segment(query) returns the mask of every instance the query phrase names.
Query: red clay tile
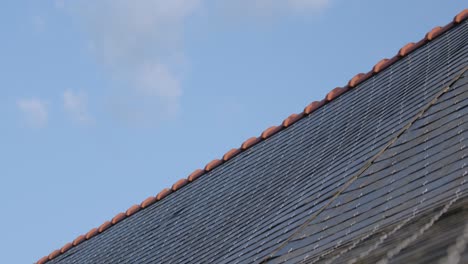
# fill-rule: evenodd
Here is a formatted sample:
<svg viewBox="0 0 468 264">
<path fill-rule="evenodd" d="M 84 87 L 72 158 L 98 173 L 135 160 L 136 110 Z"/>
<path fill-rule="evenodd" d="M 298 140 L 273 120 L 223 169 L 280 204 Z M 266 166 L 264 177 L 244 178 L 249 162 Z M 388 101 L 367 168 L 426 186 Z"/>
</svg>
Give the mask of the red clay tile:
<svg viewBox="0 0 468 264">
<path fill-rule="evenodd" d="M 113 219 L 112 217 L 111 223 L 114 225 L 126 218 L 126 214 L 121 212 L 122 213 L 118 213 L 116 216 L 115 215 Z"/>
<path fill-rule="evenodd" d="M 327 94 L 326 99 L 326 101 L 330 102 L 331 101 L 335 99 L 344 93 L 350 88 L 347 87 L 337 87 L 335 88 Z"/>
<path fill-rule="evenodd" d="M 460 12 L 460 13 L 455 16 L 453 21 L 456 23 L 460 23 L 464 20 L 468 18 L 468 9 L 464 9 L 464 10 Z"/>
<path fill-rule="evenodd" d="M 151 205 L 157 201 L 157 200 L 155 196 L 151 196 L 147 198 L 140 204 L 141 208 L 145 208 Z"/>
<path fill-rule="evenodd" d="M 68 243 L 64 245 L 60 250 L 61 253 L 64 253 L 73 247 L 73 244 L 72 243 Z"/>
<path fill-rule="evenodd" d="M 93 237 L 99 233 L 98 230 L 98 228 L 94 228 L 89 231 L 88 232 L 85 237 L 87 240 Z"/>
<path fill-rule="evenodd" d="M 195 171 L 191 173 L 188 177 L 188 179 L 190 182 L 194 181 L 205 173 L 205 171 L 201 169 L 196 169 Z"/>
<path fill-rule="evenodd" d="M 432 40 L 438 36 L 442 33 L 442 27 L 438 26 L 434 28 L 429 32 L 427 33 L 425 37 L 428 41 Z"/>
<path fill-rule="evenodd" d="M 101 233 L 108 229 L 108 228 L 112 226 L 112 223 L 109 221 L 105 221 L 104 223 L 99 226 L 98 231 Z"/>
<path fill-rule="evenodd" d="M 311 103 L 304 108 L 304 113 L 306 114 L 310 114 L 325 104 L 325 100 L 320 100 L 322 101 L 315 101 Z"/>
<path fill-rule="evenodd" d="M 230 160 L 231 159 L 241 152 L 241 150 L 237 148 L 234 148 L 230 150 L 223 155 L 223 160 L 226 161 Z"/>
<path fill-rule="evenodd" d="M 404 47 L 399 50 L 398 55 L 398 56 L 402 57 L 406 56 L 413 51 L 424 45 L 427 42 L 425 38 L 415 43 L 409 43 L 404 46 Z"/>
<path fill-rule="evenodd" d="M 49 259 L 48 256 L 45 256 L 43 257 L 36 262 L 36 264 L 42 264 L 46 263 Z"/>
<path fill-rule="evenodd" d="M 366 74 L 362 73 L 360 73 L 356 75 L 348 82 L 348 86 L 352 88 L 353 88 L 359 84 L 361 82 L 362 82 L 364 76 L 366 76 Z"/>
<path fill-rule="evenodd" d="M 390 60 L 386 58 L 384 58 L 374 65 L 373 70 L 374 73 L 377 73 L 381 71 L 390 65 L 389 63 L 386 63 Z"/>
<path fill-rule="evenodd" d="M 140 205 L 134 204 L 136 205 L 131 206 L 128 210 L 127 208 L 126 215 L 126 216 L 130 216 L 134 214 L 140 210 L 141 209 Z"/>
<path fill-rule="evenodd" d="M 399 55 L 396 55 L 390 59 L 384 59 L 378 62 L 373 68 L 373 72 L 376 73 L 383 71 L 385 69 L 400 59 Z"/>
<path fill-rule="evenodd" d="M 73 245 L 74 246 L 75 246 L 81 243 L 86 239 L 84 235 L 81 235 L 74 239 L 72 243 Z"/>
<path fill-rule="evenodd" d="M 284 127 L 288 127 L 292 125 L 302 118 L 302 113 L 300 114 L 293 113 L 282 122 L 282 126 Z"/>
<path fill-rule="evenodd" d="M 55 258 L 61 254 L 60 250 L 56 249 L 58 250 L 54 250 L 53 252 L 48 255 L 48 259 L 51 260 Z"/>
<path fill-rule="evenodd" d="M 415 49 L 415 43 L 411 42 L 407 44 L 400 49 L 398 53 L 399 56 L 403 57 L 405 56 Z"/>
<path fill-rule="evenodd" d="M 157 200 L 161 200 L 171 193 L 172 193 L 172 190 L 168 188 L 166 188 L 164 189 L 158 193 L 157 197 L 156 195 L 157 199 Z"/>
<path fill-rule="evenodd" d="M 272 126 L 262 132 L 261 137 L 262 139 L 266 139 L 272 136 L 282 130 L 282 126 Z"/>
<path fill-rule="evenodd" d="M 244 150 L 249 148 L 256 144 L 260 141 L 260 138 L 254 137 L 252 137 L 243 142 L 242 146 L 241 144 L 241 149 Z"/>
<path fill-rule="evenodd" d="M 223 163 L 223 161 L 218 159 L 215 159 L 213 160 L 207 164 L 206 164 L 205 168 L 204 168 L 207 172 L 212 170 L 217 167 Z"/>
<path fill-rule="evenodd" d="M 172 185 L 172 191 L 176 191 L 180 189 L 184 186 L 189 182 L 186 178 L 182 178 Z"/>
</svg>

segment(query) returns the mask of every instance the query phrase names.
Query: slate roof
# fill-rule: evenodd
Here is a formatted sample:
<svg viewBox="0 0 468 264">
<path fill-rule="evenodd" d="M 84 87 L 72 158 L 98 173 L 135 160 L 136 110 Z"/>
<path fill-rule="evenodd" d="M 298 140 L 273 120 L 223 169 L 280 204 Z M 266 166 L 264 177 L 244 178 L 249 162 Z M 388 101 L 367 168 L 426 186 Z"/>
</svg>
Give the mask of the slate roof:
<svg viewBox="0 0 468 264">
<path fill-rule="evenodd" d="M 280 126 L 267 129 L 261 136 L 249 139 L 238 149 L 234 149 L 167 189 L 120 214 L 41 259 L 38 263 L 283 263 L 427 263 L 433 262 L 468 263 L 468 218 L 468 176 L 466 138 L 468 134 L 468 97 L 467 72 L 468 10 L 463 10 L 450 24 L 431 30 L 422 41 L 404 46 L 395 57 L 379 62 L 369 73 L 356 75 L 345 87 L 332 90 L 324 100 L 311 103 L 302 113 L 290 115 Z"/>
</svg>

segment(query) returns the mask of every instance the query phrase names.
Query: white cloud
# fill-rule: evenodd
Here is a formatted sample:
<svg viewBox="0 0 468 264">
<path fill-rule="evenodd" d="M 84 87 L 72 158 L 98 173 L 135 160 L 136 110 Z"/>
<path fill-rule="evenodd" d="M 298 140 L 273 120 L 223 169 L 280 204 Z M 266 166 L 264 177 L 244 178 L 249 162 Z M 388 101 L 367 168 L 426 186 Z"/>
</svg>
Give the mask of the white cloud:
<svg viewBox="0 0 468 264">
<path fill-rule="evenodd" d="M 43 101 L 39 99 L 35 98 L 29 99 L 21 99 L 17 101 L 17 106 L 24 116 L 28 124 L 35 127 L 42 127 L 46 125 L 48 120 L 47 104 Z"/>
<path fill-rule="evenodd" d="M 141 116 L 146 112 L 147 119 L 154 121 L 156 116 L 164 119 L 168 117 L 168 112 L 172 116 L 177 112 L 182 94 L 179 75 L 184 59 L 182 44 L 184 22 L 199 6 L 201 0 L 142 0 L 138 1 L 118 0 L 67 2 L 67 6 L 72 6 L 77 13 L 89 36 L 89 47 L 98 60 L 110 73 L 118 86 L 123 86 L 110 91 L 109 97 L 114 98 L 118 92 L 118 98 L 132 98 L 125 102 L 120 99 L 112 104 L 118 107 L 122 104 L 126 106 L 116 112 L 126 111 L 130 109 L 139 109 L 139 119 L 144 120 Z M 134 113 L 125 113 L 126 116 L 134 116 Z"/>
<path fill-rule="evenodd" d="M 83 123 L 88 123 L 92 120 L 88 112 L 87 107 L 87 96 L 83 92 L 77 93 L 70 90 L 66 90 L 63 95 L 63 105 L 65 110 L 72 118 L 78 122 Z"/>
</svg>

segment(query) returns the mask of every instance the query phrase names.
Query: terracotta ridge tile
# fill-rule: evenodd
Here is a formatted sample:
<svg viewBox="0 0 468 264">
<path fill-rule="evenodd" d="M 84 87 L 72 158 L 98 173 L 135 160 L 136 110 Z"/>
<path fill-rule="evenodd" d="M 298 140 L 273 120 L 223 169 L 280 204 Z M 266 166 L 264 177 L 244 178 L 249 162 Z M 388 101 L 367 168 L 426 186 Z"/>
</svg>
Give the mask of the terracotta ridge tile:
<svg viewBox="0 0 468 264">
<path fill-rule="evenodd" d="M 261 137 L 262 139 L 266 139 L 274 135 L 283 129 L 283 127 L 281 126 L 271 126 L 262 132 Z"/>
<path fill-rule="evenodd" d="M 207 164 L 205 165 L 204 170 L 208 172 L 214 169 L 223 163 L 223 161 L 219 159 L 215 159 L 213 160 Z"/>
<path fill-rule="evenodd" d="M 58 249 L 56 250 L 55 250 L 48 255 L 48 260 L 51 260 L 55 258 L 61 254 L 60 250 Z"/>
<path fill-rule="evenodd" d="M 143 209 L 149 206 L 157 201 L 157 198 L 154 196 L 149 196 L 151 197 L 146 198 L 140 205 Z"/>
<path fill-rule="evenodd" d="M 194 181 L 198 178 L 204 174 L 205 174 L 205 171 L 201 169 L 196 169 L 195 171 L 191 173 L 188 177 L 188 179 L 190 182 Z"/>
<path fill-rule="evenodd" d="M 425 35 L 425 39 L 428 41 L 430 41 L 437 37 L 438 36 L 442 33 L 443 33 L 442 31 L 442 27 L 438 26 L 436 27 L 435 27 Z"/>
<path fill-rule="evenodd" d="M 349 90 L 349 87 L 347 86 L 343 87 L 337 87 L 332 90 L 327 94 L 325 99 L 326 99 L 327 102 L 333 101 L 335 99 Z"/>
<path fill-rule="evenodd" d="M 73 244 L 72 243 L 68 243 L 64 245 L 60 250 L 60 252 L 63 254 L 64 253 L 73 247 Z"/>
<path fill-rule="evenodd" d="M 99 233 L 98 228 L 94 228 L 89 231 L 88 232 L 85 236 L 86 240 L 88 240 L 93 237 Z"/>
<path fill-rule="evenodd" d="M 127 217 L 125 213 L 121 212 L 122 213 L 119 213 L 115 216 L 112 218 L 111 223 L 114 225 L 121 221 Z"/>
<path fill-rule="evenodd" d="M 395 55 L 395 56 L 389 59 L 383 59 L 376 64 L 373 68 L 374 75 L 384 70 L 391 65 L 400 59 L 401 58 L 397 55 Z"/>
<path fill-rule="evenodd" d="M 282 126 L 285 128 L 286 128 L 292 125 L 298 121 L 303 117 L 303 113 L 298 113 L 300 114 L 294 113 L 293 113 L 282 122 Z"/>
<path fill-rule="evenodd" d="M 36 262 L 36 264 L 42 264 L 46 263 L 49 259 L 48 256 L 45 256 L 43 257 Z"/>
<path fill-rule="evenodd" d="M 321 107 L 325 104 L 325 100 L 320 100 L 322 101 L 315 101 L 311 103 L 304 108 L 303 112 L 308 115 L 312 113 L 316 110 Z"/>
<path fill-rule="evenodd" d="M 245 150 L 251 147 L 259 142 L 260 142 L 260 138 L 256 137 L 252 137 L 248 139 L 242 143 L 241 148 L 243 150 Z"/>
<path fill-rule="evenodd" d="M 230 160 L 231 159 L 237 155 L 241 152 L 241 150 L 237 148 L 234 148 L 230 150 L 223 155 L 223 160 L 226 161 Z"/>
<path fill-rule="evenodd" d="M 47 256 L 43 257 L 36 262 L 38 264 L 43 264 L 50 260 L 67 251 L 71 248 L 96 235 L 103 232 L 112 226 L 142 209 L 148 207 L 158 201 L 162 200 L 171 193 L 194 181 L 207 172 L 212 170 L 226 161 L 230 160 L 241 152 L 270 137 L 283 129 L 292 125 L 303 117 L 312 113 L 327 103 L 332 101 L 369 78 L 379 73 L 428 42 L 435 39 L 454 26 L 468 19 L 468 9 L 464 9 L 453 18 L 453 21 L 442 27 L 439 26 L 434 28 L 426 34 L 424 38 L 415 43 L 411 42 L 402 47 L 395 56 L 389 59 L 383 59 L 374 65 L 371 71 L 367 73 L 359 73 L 352 78 L 345 87 L 337 87 L 330 91 L 322 101 L 315 101 L 306 106 L 303 112 L 297 114 L 293 113 L 282 122 L 281 126 L 273 126 L 263 131 L 260 137 L 252 137 L 243 142 L 240 149 L 234 148 L 224 154 L 222 160 L 216 159 L 207 164 L 204 169 L 198 169 L 191 173 L 186 179 L 182 179 L 173 184 L 172 189 L 166 188 L 161 191 L 155 196 L 148 197 L 139 205 L 134 205 L 125 212 L 117 214 L 111 221 L 107 221 L 97 228 L 93 228 L 85 235 L 81 235 L 74 239 L 72 243 L 67 243 L 59 250 L 55 250 Z"/>
<path fill-rule="evenodd" d="M 359 84 L 363 80 L 366 75 L 367 74 L 361 73 L 356 74 L 348 83 L 348 86 L 351 88 L 353 88 Z"/>
<path fill-rule="evenodd" d="M 128 210 L 127 208 L 126 215 L 127 217 L 132 215 L 139 211 L 140 211 L 141 207 L 140 205 L 134 204 L 136 205 L 132 205 Z"/>
<path fill-rule="evenodd" d="M 158 201 L 163 199 L 168 195 L 171 193 L 172 193 L 172 189 L 166 188 L 162 190 L 158 193 L 157 197 L 156 195 Z"/>
<path fill-rule="evenodd" d="M 465 9 L 459 13 L 454 17 L 453 22 L 457 23 L 461 23 L 463 21 L 468 18 L 468 9 Z"/>
<path fill-rule="evenodd" d="M 186 185 L 187 185 L 189 181 L 185 178 L 181 178 L 183 179 L 179 179 L 176 183 L 173 184 L 171 189 L 173 190 L 171 191 L 176 191 L 180 189 Z M 160 199 L 162 199 L 161 197 Z"/>
<path fill-rule="evenodd" d="M 74 245 L 72 246 L 75 246 L 81 243 L 86 239 L 84 235 L 81 235 L 79 236 L 73 240 L 72 244 Z"/>
<path fill-rule="evenodd" d="M 101 233 L 108 229 L 108 228 L 112 226 L 112 223 L 109 221 L 105 221 L 104 223 L 100 225 L 98 229 L 99 233 Z"/>
</svg>

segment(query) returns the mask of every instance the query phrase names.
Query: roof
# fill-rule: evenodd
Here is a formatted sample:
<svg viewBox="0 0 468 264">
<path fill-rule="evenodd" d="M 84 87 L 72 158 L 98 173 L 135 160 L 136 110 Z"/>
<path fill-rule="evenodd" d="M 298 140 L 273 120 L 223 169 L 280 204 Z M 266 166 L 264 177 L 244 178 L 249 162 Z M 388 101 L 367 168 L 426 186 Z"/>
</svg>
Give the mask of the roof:
<svg viewBox="0 0 468 264">
<path fill-rule="evenodd" d="M 380 60 L 368 73 L 357 74 L 346 86 L 332 89 L 323 100 L 312 102 L 302 112 L 288 116 L 281 125 L 268 128 L 260 136 L 247 139 L 238 149 L 234 149 L 153 196 L 119 214 L 41 259 L 36 263 L 115 263 L 192 262 L 239 263 L 322 262 L 326 263 L 359 262 L 437 261 L 441 258 L 454 259 L 468 256 L 457 245 L 465 243 L 468 236 L 467 217 L 467 152 L 464 140 L 468 133 L 468 102 L 467 67 L 468 13 L 467 9 L 460 13 L 446 26 L 433 28 L 420 42 L 405 44 L 393 58 Z M 440 238 L 436 244 L 429 239 Z"/>
</svg>

